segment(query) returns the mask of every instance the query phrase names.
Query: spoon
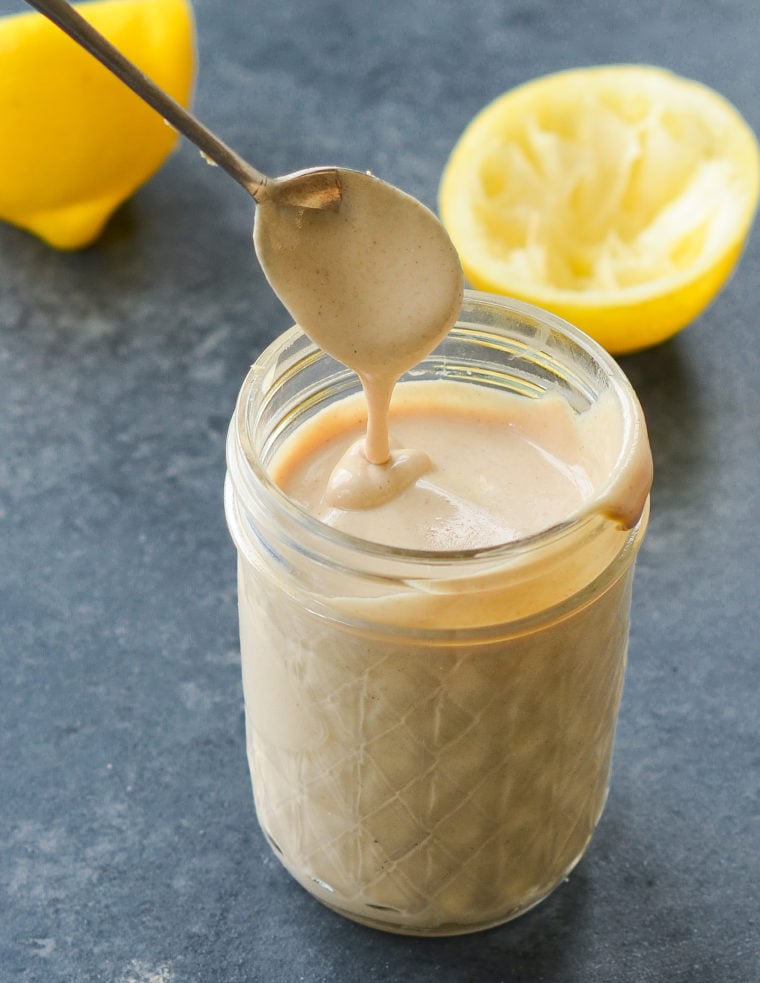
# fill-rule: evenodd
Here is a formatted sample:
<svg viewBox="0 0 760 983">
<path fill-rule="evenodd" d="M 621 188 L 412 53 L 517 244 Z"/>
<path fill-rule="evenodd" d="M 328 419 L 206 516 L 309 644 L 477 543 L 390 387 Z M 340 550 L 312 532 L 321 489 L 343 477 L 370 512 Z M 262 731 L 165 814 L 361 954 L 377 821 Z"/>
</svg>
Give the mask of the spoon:
<svg viewBox="0 0 760 983">
<path fill-rule="evenodd" d="M 253 242 L 263 270 L 275 293 L 313 342 L 359 375 L 367 397 L 368 411 L 366 450 L 369 462 L 383 465 L 389 458 L 388 410 L 396 380 L 433 350 L 455 323 L 461 307 L 464 277 L 456 250 L 436 215 L 415 199 L 366 172 L 334 167 L 313 168 L 271 179 L 246 162 L 134 66 L 64 0 L 26 0 L 92 54 L 196 146 L 206 158 L 219 165 L 249 192 L 257 204 Z"/>
<path fill-rule="evenodd" d="M 84 48 L 163 117 L 172 126 L 200 149 L 205 158 L 221 167 L 231 176 L 258 202 L 269 196 L 303 207 L 314 208 L 335 207 L 342 194 L 337 168 L 313 168 L 276 178 L 268 177 L 247 162 L 137 68 L 65 0 L 27 0 L 28 4 L 39 11 Z"/>
</svg>

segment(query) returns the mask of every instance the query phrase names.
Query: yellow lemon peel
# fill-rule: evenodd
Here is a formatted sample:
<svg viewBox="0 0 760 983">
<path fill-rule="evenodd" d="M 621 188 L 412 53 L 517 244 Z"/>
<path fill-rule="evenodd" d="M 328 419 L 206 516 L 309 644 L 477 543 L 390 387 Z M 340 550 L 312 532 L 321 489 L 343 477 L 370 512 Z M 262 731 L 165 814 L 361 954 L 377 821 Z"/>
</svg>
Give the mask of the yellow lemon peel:
<svg viewBox="0 0 760 983">
<path fill-rule="evenodd" d="M 26 229 L 58 249 L 71 250 L 85 247 L 98 237 L 112 212 L 157 170 L 176 144 L 178 134 L 103 66 L 39 13 L 32 12 L 0 17 L 0 124 L 4 137 L 4 152 L 0 161 L 0 219 Z M 85 17 L 148 76 L 186 108 L 190 103 L 195 70 L 195 39 L 193 14 L 188 0 L 97 0 L 76 6 Z"/>
</svg>

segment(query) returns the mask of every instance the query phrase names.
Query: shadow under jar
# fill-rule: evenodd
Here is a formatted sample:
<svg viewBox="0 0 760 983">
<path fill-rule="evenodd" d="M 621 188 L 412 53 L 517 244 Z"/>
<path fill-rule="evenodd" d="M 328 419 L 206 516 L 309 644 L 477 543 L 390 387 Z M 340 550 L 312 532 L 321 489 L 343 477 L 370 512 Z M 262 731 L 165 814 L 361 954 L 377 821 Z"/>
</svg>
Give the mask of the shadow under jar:
<svg viewBox="0 0 760 983">
<path fill-rule="evenodd" d="M 466 291 L 460 319 L 443 343 L 409 375 L 416 381 L 441 379 L 502 390 L 528 400 L 559 392 L 579 415 L 603 398 L 611 404 L 613 425 L 607 434 L 609 482 L 598 496 L 564 521 L 527 538 L 475 551 L 420 552 L 383 546 L 343 534 L 312 518 L 273 483 L 268 466 L 291 435 L 321 409 L 358 391 L 357 377 L 313 345 L 297 327 L 286 332 L 260 356 L 243 383 L 227 439 L 226 519 L 238 552 L 239 610 L 248 753 L 258 819 L 274 851 L 296 880 L 326 905 L 356 921 L 384 930 L 421 935 L 447 935 L 477 931 L 512 919 L 545 898 L 580 860 L 604 807 L 627 650 L 633 566 L 647 523 L 649 481 L 630 523 L 608 510 L 609 488 L 634 487 L 636 465 L 649 454 L 637 399 L 620 369 L 593 341 L 555 316 L 515 301 Z"/>
</svg>

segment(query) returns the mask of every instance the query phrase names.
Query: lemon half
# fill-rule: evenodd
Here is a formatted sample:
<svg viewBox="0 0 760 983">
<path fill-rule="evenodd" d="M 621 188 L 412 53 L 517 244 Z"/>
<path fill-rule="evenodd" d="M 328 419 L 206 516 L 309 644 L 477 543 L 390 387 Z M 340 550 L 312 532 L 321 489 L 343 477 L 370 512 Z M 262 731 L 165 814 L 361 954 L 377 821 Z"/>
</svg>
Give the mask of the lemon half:
<svg viewBox="0 0 760 983">
<path fill-rule="evenodd" d="M 459 139 L 443 172 L 439 196 L 440 216 L 460 254 L 465 272 L 473 287 L 526 300 L 554 312 L 579 326 L 613 353 L 629 352 L 661 342 L 693 320 L 715 296 L 734 268 L 750 230 L 760 190 L 760 154 L 754 134 L 737 110 L 713 89 L 652 66 L 620 65 L 569 70 L 535 80 L 503 94 L 475 117 Z"/>
<path fill-rule="evenodd" d="M 161 118 L 89 54 L 43 16 L 32 11 L 0 18 L 0 127 L 3 143 L 0 159 L 0 219 L 29 230 L 57 248 L 76 249 L 93 242 L 113 211 L 156 171 L 176 143 L 177 135 Z M 184 106 L 189 105 L 195 69 L 194 21 L 189 0 L 98 0 L 76 6 L 84 17 L 154 81 Z"/>
</svg>

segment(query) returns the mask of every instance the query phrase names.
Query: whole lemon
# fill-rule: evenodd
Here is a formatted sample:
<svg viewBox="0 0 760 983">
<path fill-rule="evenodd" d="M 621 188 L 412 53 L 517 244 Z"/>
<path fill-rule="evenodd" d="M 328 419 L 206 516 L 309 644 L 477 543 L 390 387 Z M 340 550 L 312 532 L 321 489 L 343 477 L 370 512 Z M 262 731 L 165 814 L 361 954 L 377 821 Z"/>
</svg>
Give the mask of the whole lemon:
<svg viewBox="0 0 760 983">
<path fill-rule="evenodd" d="M 30 231 L 54 247 L 73 251 L 96 240 L 113 211 L 158 169 L 177 141 L 177 135 L 159 116 L 90 55 L 43 16 L 32 12 L 0 18 L 0 131 L 3 135 L 3 152 L 0 158 L 0 219 Z M 187 108 L 190 103 L 195 68 L 195 37 L 193 15 L 188 0 L 98 0 L 76 6 L 82 15 L 156 83 Z"/>
</svg>

